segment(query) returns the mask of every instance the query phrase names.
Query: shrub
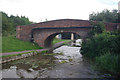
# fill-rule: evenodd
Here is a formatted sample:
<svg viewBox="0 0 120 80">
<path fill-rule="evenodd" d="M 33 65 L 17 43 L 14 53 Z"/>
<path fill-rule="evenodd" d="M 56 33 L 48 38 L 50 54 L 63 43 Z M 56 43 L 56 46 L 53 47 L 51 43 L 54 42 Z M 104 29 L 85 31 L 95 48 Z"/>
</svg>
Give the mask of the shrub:
<svg viewBox="0 0 120 80">
<path fill-rule="evenodd" d="M 81 50 L 81 54 L 83 54 L 83 55 L 88 57 L 91 58 L 96 58 L 94 57 L 102 55 L 106 53 L 107 53 L 111 52 L 109 53 L 116 54 L 120 54 L 119 49 L 120 51 L 120 44 L 119 46 L 120 42 L 120 36 L 118 35 L 112 34 L 108 32 L 100 34 L 96 34 L 93 38 L 89 39 L 88 40 L 87 42 L 83 42 Z"/>
<path fill-rule="evenodd" d="M 118 64 L 118 60 L 119 62 L 120 60 L 117 59 L 120 59 L 120 55 L 116 56 L 118 55 L 109 54 L 111 53 L 106 53 L 106 54 L 99 56 L 101 57 L 96 57 L 96 61 L 95 59 L 96 63 L 96 69 L 101 70 L 106 72 L 115 73 L 113 74 L 118 74 L 120 71 L 119 66 L 120 68 L 120 64 Z"/>
<path fill-rule="evenodd" d="M 101 71 L 107 72 L 117 75 L 115 74 L 120 75 L 120 69 L 119 71 L 120 65 L 120 64 L 117 63 L 120 62 L 120 50 L 119 52 L 120 48 L 120 32 L 118 31 L 114 31 L 116 32 L 105 32 L 101 34 L 97 34 L 94 36 L 92 36 L 94 37 L 87 40 L 89 41 L 83 42 L 81 50 L 81 54 L 86 57 L 90 59 L 90 60 L 94 60 L 95 62 L 95 68 Z"/>
<path fill-rule="evenodd" d="M 105 24 L 103 22 L 99 22 L 95 23 L 91 22 L 92 26 L 93 26 L 92 31 L 91 29 L 88 33 L 88 38 L 94 38 L 92 37 L 96 34 L 100 34 L 106 31 L 105 28 Z"/>
</svg>

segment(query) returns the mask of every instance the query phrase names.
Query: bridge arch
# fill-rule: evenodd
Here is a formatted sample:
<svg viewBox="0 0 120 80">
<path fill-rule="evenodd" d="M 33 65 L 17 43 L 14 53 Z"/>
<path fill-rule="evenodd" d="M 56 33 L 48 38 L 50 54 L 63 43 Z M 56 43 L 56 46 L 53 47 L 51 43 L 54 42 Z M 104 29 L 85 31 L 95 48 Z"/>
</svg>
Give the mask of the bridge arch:
<svg viewBox="0 0 120 80">
<path fill-rule="evenodd" d="M 54 33 L 49 35 L 45 40 L 44 43 L 44 47 L 52 47 L 52 43 L 53 39 L 57 36 L 56 35 L 60 34 L 71 33 L 76 34 L 80 36 L 78 33 L 74 32 L 57 32 L 59 33 Z"/>
<path fill-rule="evenodd" d="M 62 28 L 34 28 L 31 33 L 32 33 L 31 36 L 32 41 L 38 44 L 39 46 L 44 47 L 51 47 L 52 45 L 52 41 L 56 35 L 63 33 L 73 33 L 78 35 L 83 39 L 84 39 L 88 36 L 87 35 L 89 28 L 85 27 L 74 27 L 66 28 L 60 27 Z"/>
</svg>

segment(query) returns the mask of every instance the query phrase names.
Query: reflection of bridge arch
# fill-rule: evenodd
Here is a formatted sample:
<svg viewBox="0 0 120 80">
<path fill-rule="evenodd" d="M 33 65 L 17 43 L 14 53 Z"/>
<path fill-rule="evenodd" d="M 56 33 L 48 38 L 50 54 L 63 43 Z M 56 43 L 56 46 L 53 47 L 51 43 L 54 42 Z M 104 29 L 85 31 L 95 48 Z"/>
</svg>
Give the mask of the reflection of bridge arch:
<svg viewBox="0 0 120 80">
<path fill-rule="evenodd" d="M 50 35 L 58 33 L 66 32 L 70 32 L 75 33 L 81 36 L 82 39 L 83 37 L 83 39 L 87 36 L 88 30 L 92 28 L 91 22 L 86 20 L 82 20 L 68 19 L 62 19 L 60 20 L 56 20 L 43 22 L 29 25 L 19 26 L 16 27 L 16 38 L 26 41 L 34 41 L 40 45 L 38 46 L 40 46 L 44 47 L 45 45 L 45 41 Z M 116 23 L 104 23 L 105 25 L 106 30 L 109 31 L 117 30 L 117 25 L 120 25 Z"/>
</svg>

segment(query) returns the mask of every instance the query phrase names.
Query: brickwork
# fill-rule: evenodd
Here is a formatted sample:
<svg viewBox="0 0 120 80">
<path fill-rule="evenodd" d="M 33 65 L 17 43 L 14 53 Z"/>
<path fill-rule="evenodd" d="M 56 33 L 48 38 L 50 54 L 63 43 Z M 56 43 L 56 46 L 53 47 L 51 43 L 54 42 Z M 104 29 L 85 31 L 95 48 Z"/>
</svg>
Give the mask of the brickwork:
<svg viewBox="0 0 120 80">
<path fill-rule="evenodd" d="M 50 47 L 51 45 L 50 40 L 51 42 L 53 38 L 59 33 L 66 32 L 70 32 L 75 33 L 79 35 L 83 38 L 85 38 L 87 35 L 88 30 L 92 27 L 91 22 L 86 20 L 82 20 L 66 19 L 62 19 L 60 20 L 48 21 L 34 24 L 21 26 L 17 26 L 16 29 L 16 38 L 26 41 L 31 41 L 33 37 L 34 42 L 38 43 L 40 45 L 38 46 L 46 47 Z M 117 29 L 117 24 L 113 23 L 105 23 L 105 27 L 107 31 L 112 31 Z M 53 28 L 55 29 L 38 29 L 35 28 Z M 61 28 L 68 28 L 66 29 L 58 29 L 59 28 L 63 27 Z M 73 28 L 75 27 L 83 27 L 81 28 Z M 37 30 L 33 30 L 35 29 L 36 29 Z M 58 28 L 56 29 L 54 28 Z"/>
<path fill-rule="evenodd" d="M 51 43 L 53 39 L 56 35 L 64 32 L 65 34 L 65 32 L 69 32 L 74 33 L 79 35 L 83 38 L 85 38 L 87 35 L 88 29 L 84 29 L 78 28 L 80 29 L 56 29 L 58 30 L 54 29 L 50 29 L 52 30 L 47 29 L 41 30 L 34 30 L 33 35 L 34 40 L 37 44 L 38 43 L 39 46 L 46 47 L 50 47 L 52 44 Z"/>
</svg>

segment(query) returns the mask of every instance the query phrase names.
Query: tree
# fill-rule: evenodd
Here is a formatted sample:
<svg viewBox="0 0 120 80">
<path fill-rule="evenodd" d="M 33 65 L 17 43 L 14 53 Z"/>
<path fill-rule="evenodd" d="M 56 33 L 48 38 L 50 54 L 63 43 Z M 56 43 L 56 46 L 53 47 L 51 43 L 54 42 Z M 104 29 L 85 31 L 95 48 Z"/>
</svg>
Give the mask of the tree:
<svg viewBox="0 0 120 80">
<path fill-rule="evenodd" d="M 110 11 L 106 9 L 107 10 L 103 10 L 102 12 L 95 13 L 94 11 L 93 13 L 89 15 L 89 20 L 98 21 L 107 22 L 118 23 L 118 12 L 117 14 L 118 11 L 114 9 L 115 10 Z"/>
<path fill-rule="evenodd" d="M 100 34 L 106 31 L 105 26 L 106 25 L 102 22 L 95 23 L 91 22 L 92 26 L 93 26 L 92 31 L 91 29 L 88 33 L 88 37 L 90 38 L 94 38 L 92 37 L 96 34 Z"/>
<path fill-rule="evenodd" d="M 11 33 L 10 32 L 12 29 L 13 24 L 8 18 L 7 14 L 2 12 L 2 31 L 3 35 L 7 33 Z"/>
<path fill-rule="evenodd" d="M 0 12 L 2 15 L 2 34 L 3 36 L 15 34 L 16 26 L 21 25 L 25 25 L 33 23 L 29 21 L 29 19 L 24 16 L 18 17 L 20 16 L 15 16 L 11 15 L 10 17 L 5 13 L 4 12 Z"/>
</svg>

